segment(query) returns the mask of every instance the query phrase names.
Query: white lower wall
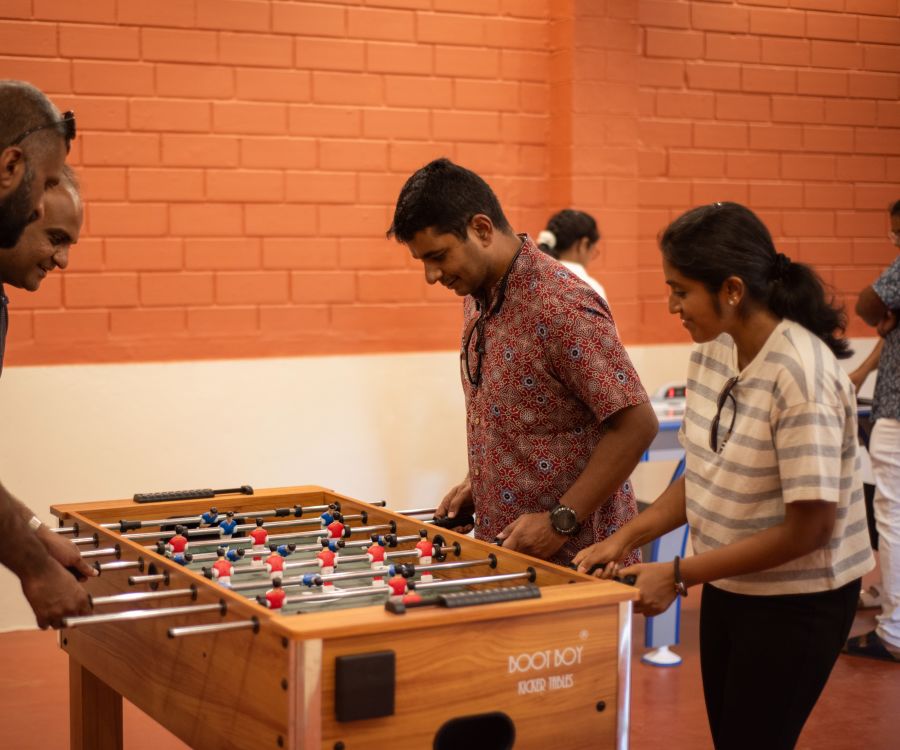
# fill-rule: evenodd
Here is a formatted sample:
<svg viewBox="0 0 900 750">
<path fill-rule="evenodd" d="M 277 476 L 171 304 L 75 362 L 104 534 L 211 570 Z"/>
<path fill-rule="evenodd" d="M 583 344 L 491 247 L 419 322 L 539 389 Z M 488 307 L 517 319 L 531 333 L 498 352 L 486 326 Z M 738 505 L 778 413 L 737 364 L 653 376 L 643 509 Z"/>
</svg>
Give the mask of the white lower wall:
<svg viewBox="0 0 900 750">
<path fill-rule="evenodd" d="M 257 487 L 318 484 L 366 501 L 385 499 L 394 508 L 436 505 L 449 487 L 463 478 L 466 468 L 464 413 L 457 352 L 394 355 L 7 368 L 0 379 L 0 481 L 48 522 L 50 504 L 127 497 L 137 492 L 251 484 Z M 689 345 L 629 347 L 633 361 L 648 391 L 684 378 Z M 34 621 L 14 576 L 0 568 L 0 631 L 32 626 Z M 672 466 L 642 465 L 634 476 L 639 497 L 651 499 L 664 487 Z M 872 341 L 860 342 L 856 361 L 870 350 Z"/>
</svg>

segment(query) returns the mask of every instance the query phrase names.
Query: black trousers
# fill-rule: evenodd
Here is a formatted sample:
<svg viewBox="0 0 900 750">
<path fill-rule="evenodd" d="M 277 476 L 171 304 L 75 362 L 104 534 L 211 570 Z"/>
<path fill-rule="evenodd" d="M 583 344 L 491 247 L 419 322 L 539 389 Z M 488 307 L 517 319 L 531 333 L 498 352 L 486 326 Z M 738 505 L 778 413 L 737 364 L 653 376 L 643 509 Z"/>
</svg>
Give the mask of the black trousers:
<svg viewBox="0 0 900 750">
<path fill-rule="evenodd" d="M 794 747 L 805 722 L 823 689 L 853 623 L 860 586 L 858 579 L 836 590 L 796 595 L 753 596 L 730 593 L 706 583 L 703 587 L 700 624 L 700 652 L 704 694 L 715 750 L 789 750 Z"/>
</svg>

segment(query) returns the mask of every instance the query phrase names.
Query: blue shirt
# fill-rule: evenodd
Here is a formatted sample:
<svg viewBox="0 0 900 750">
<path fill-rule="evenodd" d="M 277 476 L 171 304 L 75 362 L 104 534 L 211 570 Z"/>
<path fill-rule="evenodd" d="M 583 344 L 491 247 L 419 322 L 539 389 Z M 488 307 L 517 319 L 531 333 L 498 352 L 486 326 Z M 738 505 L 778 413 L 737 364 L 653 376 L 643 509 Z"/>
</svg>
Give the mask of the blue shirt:
<svg viewBox="0 0 900 750">
<path fill-rule="evenodd" d="M 873 420 L 884 418 L 900 420 L 900 325 L 885 337 L 884 345 L 879 362 L 878 372 L 873 401 Z M 900 257 L 898 257 L 881 275 L 871 287 L 888 308 L 895 311 L 900 310 Z"/>
</svg>

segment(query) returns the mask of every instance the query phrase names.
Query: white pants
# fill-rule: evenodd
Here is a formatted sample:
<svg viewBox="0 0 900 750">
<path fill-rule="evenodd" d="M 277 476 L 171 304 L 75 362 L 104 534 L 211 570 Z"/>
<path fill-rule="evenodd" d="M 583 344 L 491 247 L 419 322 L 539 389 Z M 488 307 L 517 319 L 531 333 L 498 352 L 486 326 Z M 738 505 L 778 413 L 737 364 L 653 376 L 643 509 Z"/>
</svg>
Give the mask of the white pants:
<svg viewBox="0 0 900 750">
<path fill-rule="evenodd" d="M 874 512 L 879 539 L 879 560 L 883 585 L 882 612 L 877 618 L 876 632 L 880 638 L 893 646 L 900 648 L 900 421 L 892 419 L 878 419 L 871 432 L 869 448 L 875 480 Z"/>
</svg>

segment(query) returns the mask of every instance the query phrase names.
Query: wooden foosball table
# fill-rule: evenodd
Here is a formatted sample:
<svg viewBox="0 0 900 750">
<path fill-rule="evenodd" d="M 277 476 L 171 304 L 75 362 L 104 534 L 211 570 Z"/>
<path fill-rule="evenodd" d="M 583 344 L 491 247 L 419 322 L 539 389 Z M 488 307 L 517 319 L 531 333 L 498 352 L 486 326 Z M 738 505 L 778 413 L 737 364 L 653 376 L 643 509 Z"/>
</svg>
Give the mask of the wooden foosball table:
<svg viewBox="0 0 900 750">
<path fill-rule="evenodd" d="M 193 748 L 201 750 L 354 750 L 365 748 L 464 750 L 627 748 L 628 735 L 631 603 L 638 595 L 629 586 L 593 578 L 415 519 L 429 511 L 396 512 L 310 485 L 163 502 L 108 501 L 53 506 L 62 528 L 102 573 L 88 582 L 94 613 L 68 620 L 59 641 L 69 656 L 72 750 L 122 748 L 122 696 L 129 700 Z"/>
</svg>

